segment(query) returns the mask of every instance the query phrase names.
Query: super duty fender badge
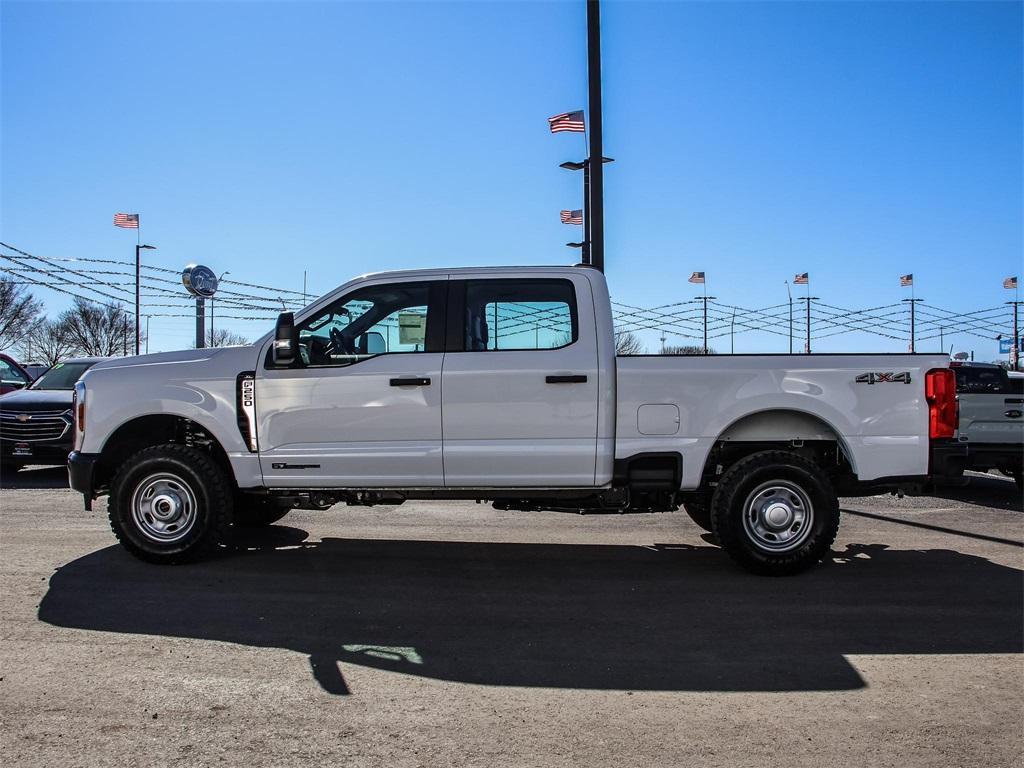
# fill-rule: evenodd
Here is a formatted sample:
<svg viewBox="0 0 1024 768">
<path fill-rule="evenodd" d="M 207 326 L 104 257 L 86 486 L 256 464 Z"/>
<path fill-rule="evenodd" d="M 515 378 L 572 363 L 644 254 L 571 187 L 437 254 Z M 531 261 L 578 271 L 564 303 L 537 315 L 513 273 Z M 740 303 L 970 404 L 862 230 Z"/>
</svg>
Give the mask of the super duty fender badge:
<svg viewBox="0 0 1024 768">
<path fill-rule="evenodd" d="M 880 383 L 898 383 L 911 384 L 911 372 L 905 371 L 903 372 L 873 372 L 863 373 L 856 376 L 855 381 L 857 383 L 873 384 Z"/>
<path fill-rule="evenodd" d="M 249 371 L 238 375 L 236 385 L 236 401 L 238 426 L 242 436 L 250 452 L 258 452 L 258 447 L 255 401 L 255 372 Z"/>
</svg>

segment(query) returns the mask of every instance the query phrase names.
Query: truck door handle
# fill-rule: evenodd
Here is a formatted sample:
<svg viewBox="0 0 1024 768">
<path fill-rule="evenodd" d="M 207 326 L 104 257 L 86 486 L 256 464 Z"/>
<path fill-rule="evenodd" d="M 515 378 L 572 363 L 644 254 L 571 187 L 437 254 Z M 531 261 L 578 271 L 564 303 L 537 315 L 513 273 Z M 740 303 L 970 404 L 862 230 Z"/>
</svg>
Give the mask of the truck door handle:
<svg viewBox="0 0 1024 768">
<path fill-rule="evenodd" d="M 1007 410 L 1004 415 L 1009 418 L 1022 418 L 1022 410 Z"/>
<path fill-rule="evenodd" d="M 394 378 L 390 379 L 390 386 L 394 387 L 415 386 L 429 386 L 431 382 L 431 378 L 421 377 L 411 377 L 407 378 Z"/>
<path fill-rule="evenodd" d="M 569 384 L 574 383 L 586 383 L 589 378 L 585 375 L 547 375 L 545 379 L 546 383 L 553 384 L 561 384 L 565 383 Z"/>
</svg>

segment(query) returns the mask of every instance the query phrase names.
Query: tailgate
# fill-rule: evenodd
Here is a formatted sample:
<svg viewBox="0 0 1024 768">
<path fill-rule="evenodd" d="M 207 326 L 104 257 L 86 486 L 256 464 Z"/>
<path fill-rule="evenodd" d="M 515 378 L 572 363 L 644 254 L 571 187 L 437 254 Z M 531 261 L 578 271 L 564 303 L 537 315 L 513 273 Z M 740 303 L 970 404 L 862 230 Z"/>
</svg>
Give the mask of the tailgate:
<svg viewBox="0 0 1024 768">
<path fill-rule="evenodd" d="M 1024 397 L 1018 394 L 963 394 L 959 396 L 960 406 L 960 419 L 958 435 L 960 441 L 974 443 L 1021 443 L 1024 439 Z"/>
</svg>

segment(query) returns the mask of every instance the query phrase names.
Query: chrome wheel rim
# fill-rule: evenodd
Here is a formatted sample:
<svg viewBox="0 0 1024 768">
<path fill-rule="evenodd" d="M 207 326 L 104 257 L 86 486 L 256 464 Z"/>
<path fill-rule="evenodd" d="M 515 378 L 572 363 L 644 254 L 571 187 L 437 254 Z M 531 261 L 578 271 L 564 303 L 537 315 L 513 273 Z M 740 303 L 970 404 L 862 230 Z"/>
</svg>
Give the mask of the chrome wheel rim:
<svg viewBox="0 0 1024 768">
<path fill-rule="evenodd" d="M 813 506 L 805 491 L 796 484 L 782 480 L 774 480 L 760 485 L 749 494 L 744 505 L 744 529 L 748 537 L 756 546 L 764 551 L 775 554 L 792 551 L 804 543 L 810 534 L 814 518 Z"/>
<path fill-rule="evenodd" d="M 185 481 L 172 473 L 159 473 L 147 477 L 137 485 L 131 500 L 132 518 L 139 531 L 150 540 L 164 544 L 173 543 L 185 537 L 192 529 L 196 520 L 197 505 L 195 495 Z"/>
</svg>

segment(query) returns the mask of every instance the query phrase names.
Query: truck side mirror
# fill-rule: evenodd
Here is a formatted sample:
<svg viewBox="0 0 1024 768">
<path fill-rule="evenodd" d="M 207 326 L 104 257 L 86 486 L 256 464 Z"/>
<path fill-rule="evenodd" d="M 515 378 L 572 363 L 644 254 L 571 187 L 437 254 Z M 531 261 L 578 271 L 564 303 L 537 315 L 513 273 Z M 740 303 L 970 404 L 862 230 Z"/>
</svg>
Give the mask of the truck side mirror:
<svg viewBox="0 0 1024 768">
<path fill-rule="evenodd" d="M 275 337 L 272 349 L 272 359 L 275 366 L 288 367 L 294 363 L 298 352 L 298 342 L 296 328 L 294 322 L 294 314 L 290 312 L 281 312 L 278 317 L 275 328 Z"/>
</svg>

